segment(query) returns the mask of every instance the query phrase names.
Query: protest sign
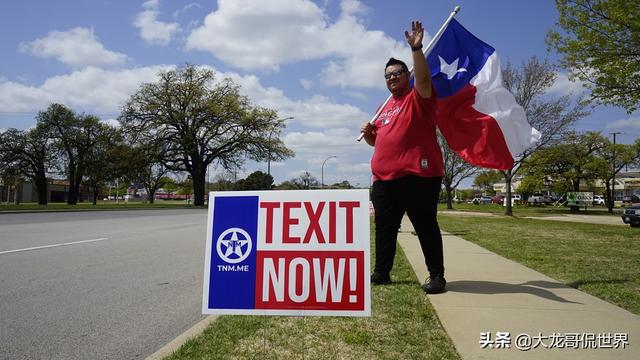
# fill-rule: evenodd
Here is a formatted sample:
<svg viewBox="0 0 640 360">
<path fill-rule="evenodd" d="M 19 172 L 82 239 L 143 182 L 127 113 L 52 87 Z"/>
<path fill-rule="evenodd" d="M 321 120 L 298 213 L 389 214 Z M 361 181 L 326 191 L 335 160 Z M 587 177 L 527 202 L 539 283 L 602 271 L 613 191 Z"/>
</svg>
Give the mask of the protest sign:
<svg viewBox="0 0 640 360">
<path fill-rule="evenodd" d="M 370 316 L 369 249 L 370 241 L 368 190 L 330 190 L 308 191 L 273 191 L 213 192 L 209 194 L 209 206 L 203 292 L 203 314 L 289 315 L 342 316 Z"/>
</svg>

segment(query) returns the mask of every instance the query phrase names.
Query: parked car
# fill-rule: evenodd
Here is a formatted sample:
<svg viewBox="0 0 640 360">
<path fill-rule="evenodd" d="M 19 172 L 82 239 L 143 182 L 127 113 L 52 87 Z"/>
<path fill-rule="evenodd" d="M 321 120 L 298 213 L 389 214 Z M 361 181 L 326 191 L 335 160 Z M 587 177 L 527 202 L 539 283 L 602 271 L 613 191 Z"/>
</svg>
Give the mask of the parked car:
<svg viewBox="0 0 640 360">
<path fill-rule="evenodd" d="M 622 214 L 622 219 L 625 224 L 630 224 L 631 227 L 640 227 L 640 204 L 636 205 L 634 205 L 625 209 L 623 216 Z"/>
<path fill-rule="evenodd" d="M 529 197 L 527 201 L 528 201 L 528 203 L 533 205 L 540 204 L 548 204 L 552 202 L 552 200 L 548 195 L 540 194 L 534 194 Z"/>
<path fill-rule="evenodd" d="M 593 201 L 593 205 L 605 205 L 605 199 L 603 195 L 594 195 Z"/>
<path fill-rule="evenodd" d="M 491 196 L 492 203 L 495 204 L 503 204 L 505 196 L 503 195 L 497 195 L 492 197 Z"/>
<path fill-rule="evenodd" d="M 480 197 L 475 197 L 472 202 L 474 203 L 472 204 L 491 204 L 492 202 L 492 198 L 488 196 L 482 196 Z"/>
<path fill-rule="evenodd" d="M 640 197 L 639 197 L 636 195 L 633 195 L 629 196 L 624 196 L 621 203 L 626 204 L 640 203 Z"/>
</svg>

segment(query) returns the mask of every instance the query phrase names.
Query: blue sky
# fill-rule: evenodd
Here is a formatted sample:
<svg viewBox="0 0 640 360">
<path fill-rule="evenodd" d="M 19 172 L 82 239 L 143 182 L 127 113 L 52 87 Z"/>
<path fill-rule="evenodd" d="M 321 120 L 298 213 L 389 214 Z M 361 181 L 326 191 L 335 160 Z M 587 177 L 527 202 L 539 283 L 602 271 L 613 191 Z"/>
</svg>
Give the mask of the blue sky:
<svg viewBox="0 0 640 360">
<path fill-rule="evenodd" d="M 520 64 L 534 55 L 556 61 L 557 54 L 548 53 L 544 38 L 547 31 L 556 25 L 557 12 L 553 1 L 454 1 L 257 0 L 180 1 L 174 0 L 131 1 L 87 0 L 32 1 L 2 1 L 0 11 L 0 130 L 14 127 L 23 129 L 35 125 L 35 115 L 53 102 L 63 103 L 76 111 L 95 114 L 105 121 L 115 123 L 121 105 L 142 83 L 153 81 L 158 71 L 189 63 L 211 67 L 219 79 L 228 76 L 238 83 L 255 104 L 276 109 L 281 117 L 292 117 L 281 139 L 296 152 L 296 157 L 285 162 L 270 164 L 276 183 L 296 177 L 306 170 L 320 180 L 323 161 L 333 154 L 337 157 L 326 162 L 324 169 L 325 183 L 347 181 L 366 186 L 370 180 L 369 162 L 373 148 L 355 141 L 361 123 L 369 120 L 376 108 L 388 95 L 383 79 L 383 65 L 390 56 L 410 60 L 410 49 L 405 45 L 403 33 L 414 19 L 422 21 L 430 38 L 457 4 L 462 7 L 457 19 L 476 36 L 495 47 L 503 63 Z M 609 132 L 620 131 L 617 142 L 630 143 L 640 136 L 640 116 L 612 107 L 597 107 L 591 115 L 578 123 L 575 129 Z M 569 82 L 562 73 L 550 95 L 581 92 L 581 85 Z M 237 174 L 241 178 L 256 170 L 266 171 L 266 163 L 248 162 Z"/>
</svg>

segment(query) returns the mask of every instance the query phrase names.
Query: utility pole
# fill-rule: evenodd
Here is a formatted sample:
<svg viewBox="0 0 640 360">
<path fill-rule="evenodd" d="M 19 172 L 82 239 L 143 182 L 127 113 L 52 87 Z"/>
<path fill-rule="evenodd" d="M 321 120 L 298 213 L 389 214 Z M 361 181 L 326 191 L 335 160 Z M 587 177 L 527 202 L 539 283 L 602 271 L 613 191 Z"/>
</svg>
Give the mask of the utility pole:
<svg viewBox="0 0 640 360">
<path fill-rule="evenodd" d="M 612 208 L 615 207 L 615 199 L 616 195 L 615 190 L 616 165 L 615 149 L 616 141 L 616 135 L 621 134 L 621 132 L 612 132 L 614 133 L 609 133 L 614 136 L 613 137 L 612 162 L 613 169 L 612 176 Z"/>
</svg>

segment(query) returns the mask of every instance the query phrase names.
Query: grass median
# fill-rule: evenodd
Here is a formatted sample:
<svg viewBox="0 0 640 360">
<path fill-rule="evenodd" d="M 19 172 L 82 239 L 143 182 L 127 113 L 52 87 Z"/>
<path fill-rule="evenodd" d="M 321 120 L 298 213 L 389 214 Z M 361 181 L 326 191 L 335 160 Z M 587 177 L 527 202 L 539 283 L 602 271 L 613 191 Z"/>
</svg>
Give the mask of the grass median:
<svg viewBox="0 0 640 360">
<path fill-rule="evenodd" d="M 98 201 L 96 205 L 91 202 L 81 202 L 75 205 L 69 205 L 65 203 L 49 203 L 46 205 L 39 205 L 36 203 L 25 203 L 17 205 L 2 203 L 0 205 L 0 214 L 8 212 L 53 212 L 76 211 L 99 211 L 122 210 L 147 209 L 169 209 L 192 208 L 196 207 L 183 201 L 169 201 L 157 200 L 152 204 L 147 202 L 135 201 L 120 201 L 116 203 L 115 201 Z"/>
<path fill-rule="evenodd" d="M 222 316 L 199 336 L 189 341 L 167 359 L 357 359 L 460 359 L 452 343 L 442 327 L 424 292 L 420 289 L 418 281 L 401 248 L 398 248 L 394 269 L 394 284 L 372 287 L 372 316 L 368 318 L 330 317 L 283 317 L 261 316 Z"/>
<path fill-rule="evenodd" d="M 530 205 L 526 204 L 517 204 L 513 206 L 513 214 L 517 216 L 548 216 L 574 214 L 587 215 L 620 216 L 624 208 L 615 208 L 612 214 L 608 212 L 606 207 L 602 206 L 595 206 L 586 208 L 582 208 L 578 211 L 574 212 L 566 206 L 540 205 Z M 458 204 L 453 204 L 453 210 L 446 210 L 446 204 L 439 204 L 438 208 L 440 212 L 454 211 L 471 212 L 476 212 L 489 213 L 497 215 L 504 215 L 505 209 L 501 204 L 474 204 L 460 203 Z"/>
<path fill-rule="evenodd" d="M 477 244 L 491 251 L 529 267 L 568 285 L 617 305 L 636 314 L 640 314 L 640 230 L 624 226 L 563 222 L 512 217 L 464 217 L 452 215 L 441 215 L 438 220 L 443 230 Z"/>
</svg>

